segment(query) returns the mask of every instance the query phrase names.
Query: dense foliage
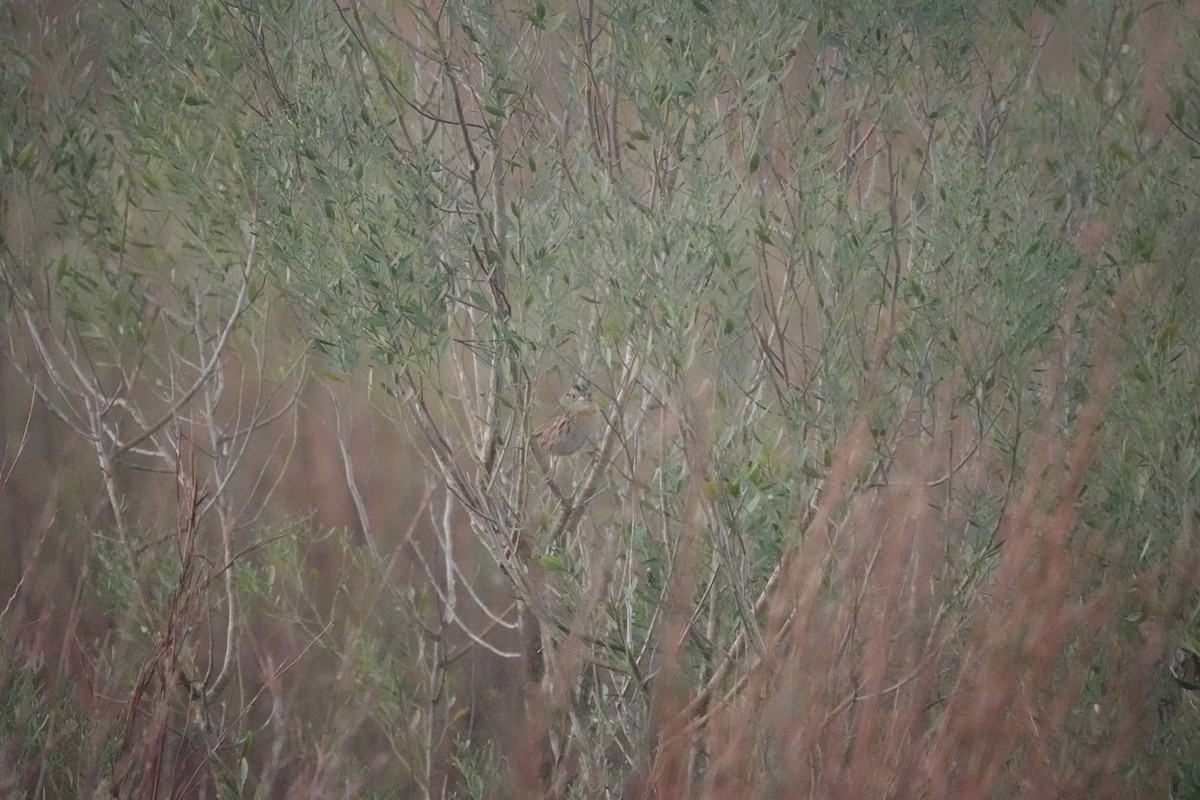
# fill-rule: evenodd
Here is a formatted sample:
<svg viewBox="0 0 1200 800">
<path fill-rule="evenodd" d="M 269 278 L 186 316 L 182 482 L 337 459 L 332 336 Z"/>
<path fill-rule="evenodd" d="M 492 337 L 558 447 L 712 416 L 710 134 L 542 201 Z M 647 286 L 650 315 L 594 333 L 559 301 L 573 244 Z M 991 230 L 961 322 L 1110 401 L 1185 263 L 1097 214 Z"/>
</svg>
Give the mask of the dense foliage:
<svg viewBox="0 0 1200 800">
<path fill-rule="evenodd" d="M 103 2 L 72 8 L 37 2 L 4 5 L 0 81 L 0 276 L 4 284 L 0 488 L 6 566 L 0 567 L 0 791 L 28 796 L 901 797 L 1189 796 L 1199 791 L 1195 699 L 1174 680 L 1196 658 L 1199 386 L 1200 116 L 1196 4 L 682 2 L 534 3 Z M 581 453 L 547 461 L 530 450 L 530 434 L 575 381 L 591 385 L 607 423 Z"/>
</svg>

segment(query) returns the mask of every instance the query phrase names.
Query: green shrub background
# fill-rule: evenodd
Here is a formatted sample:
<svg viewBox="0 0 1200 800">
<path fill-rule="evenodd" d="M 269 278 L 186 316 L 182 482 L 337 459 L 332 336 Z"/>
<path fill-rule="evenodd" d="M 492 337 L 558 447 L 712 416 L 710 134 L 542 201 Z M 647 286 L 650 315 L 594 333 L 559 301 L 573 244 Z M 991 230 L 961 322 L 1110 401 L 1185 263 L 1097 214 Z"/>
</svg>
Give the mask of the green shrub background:
<svg viewBox="0 0 1200 800">
<path fill-rule="evenodd" d="M 0 6 L 0 326 L 0 795 L 19 797 L 1198 797 L 1196 698 L 1175 681 L 1197 651 L 1200 329 L 1200 7 L 1194 2 L 582 2 L 58 2 Z M 609 423 L 589 448 L 542 471 L 525 443 L 577 379 L 591 383 Z"/>
</svg>

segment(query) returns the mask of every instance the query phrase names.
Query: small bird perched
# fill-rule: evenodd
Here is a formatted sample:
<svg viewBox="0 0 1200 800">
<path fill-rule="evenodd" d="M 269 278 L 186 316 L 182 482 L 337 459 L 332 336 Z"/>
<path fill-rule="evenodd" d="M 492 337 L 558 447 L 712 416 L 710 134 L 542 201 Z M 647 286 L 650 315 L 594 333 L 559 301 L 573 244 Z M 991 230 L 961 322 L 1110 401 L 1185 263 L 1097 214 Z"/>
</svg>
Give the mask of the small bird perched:
<svg viewBox="0 0 1200 800">
<path fill-rule="evenodd" d="M 534 433 L 534 444 L 541 453 L 552 456 L 563 456 L 575 453 L 599 431 L 602 418 L 599 407 L 592 397 L 589 386 L 581 380 L 574 385 L 565 398 L 566 411 L 542 425 Z"/>
</svg>

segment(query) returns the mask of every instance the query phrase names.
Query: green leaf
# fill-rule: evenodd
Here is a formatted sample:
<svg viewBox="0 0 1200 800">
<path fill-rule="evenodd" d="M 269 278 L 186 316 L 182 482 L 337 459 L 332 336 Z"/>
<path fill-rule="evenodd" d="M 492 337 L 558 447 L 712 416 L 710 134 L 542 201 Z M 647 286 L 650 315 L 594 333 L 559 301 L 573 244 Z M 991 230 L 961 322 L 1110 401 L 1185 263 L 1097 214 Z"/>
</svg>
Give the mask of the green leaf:
<svg viewBox="0 0 1200 800">
<path fill-rule="evenodd" d="M 949 103 L 943 103 L 930 112 L 928 116 L 929 119 L 938 119 L 945 118 L 953 109 L 953 105 Z"/>
<path fill-rule="evenodd" d="M 21 169 L 24 169 L 32 159 L 33 156 L 36 151 L 36 141 L 30 141 L 22 149 L 18 155 L 16 161 L 16 166 Z"/>
<path fill-rule="evenodd" d="M 543 554 L 539 559 L 540 564 L 547 572 L 566 572 L 566 564 L 558 554 Z"/>
</svg>

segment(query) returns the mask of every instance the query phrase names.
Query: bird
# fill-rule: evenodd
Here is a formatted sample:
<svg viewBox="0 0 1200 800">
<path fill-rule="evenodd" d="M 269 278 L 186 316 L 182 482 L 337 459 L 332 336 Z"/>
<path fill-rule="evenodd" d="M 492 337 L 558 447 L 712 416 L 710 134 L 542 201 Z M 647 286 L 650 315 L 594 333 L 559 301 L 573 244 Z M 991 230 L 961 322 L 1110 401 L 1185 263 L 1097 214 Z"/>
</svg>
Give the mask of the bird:
<svg viewBox="0 0 1200 800">
<path fill-rule="evenodd" d="M 570 455 L 581 449 L 599 430 L 602 416 L 598 405 L 592 397 L 588 384 L 580 380 L 569 390 L 564 399 L 565 411 L 542 425 L 534 433 L 534 444 L 541 453 L 555 457 Z"/>
</svg>

